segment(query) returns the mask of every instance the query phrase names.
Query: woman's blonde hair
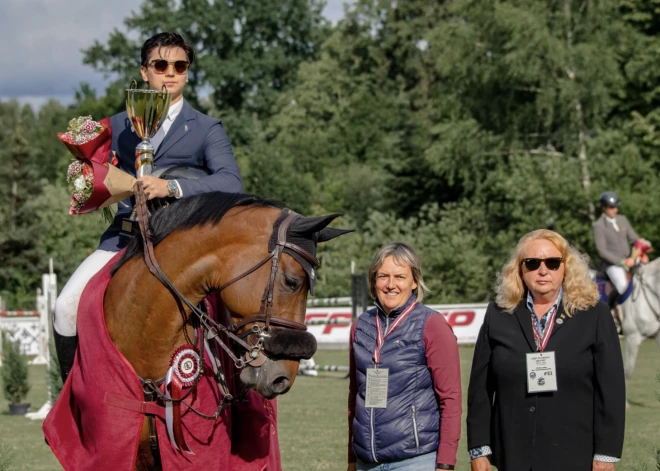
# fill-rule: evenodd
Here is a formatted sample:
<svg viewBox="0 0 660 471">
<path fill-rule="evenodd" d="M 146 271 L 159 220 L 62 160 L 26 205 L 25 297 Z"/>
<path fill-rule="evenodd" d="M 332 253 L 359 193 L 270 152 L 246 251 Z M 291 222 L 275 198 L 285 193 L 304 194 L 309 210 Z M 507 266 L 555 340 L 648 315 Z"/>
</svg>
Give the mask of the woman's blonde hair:
<svg viewBox="0 0 660 471">
<path fill-rule="evenodd" d="M 596 304 L 599 298 L 597 286 L 590 276 L 587 256 L 581 253 L 567 242 L 565 238 L 553 231 L 541 229 L 529 233 L 523 236 L 518 243 L 511 256 L 498 275 L 495 288 L 497 305 L 507 312 L 511 313 L 524 297 L 526 288 L 521 275 L 521 266 L 524 251 L 529 243 L 539 240 L 549 240 L 561 253 L 565 266 L 562 303 L 567 314 L 571 315 L 577 310 L 581 310 Z"/>
<path fill-rule="evenodd" d="M 411 269 L 414 282 L 417 284 L 416 293 L 416 302 L 421 303 L 424 298 L 425 293 L 429 291 L 425 284 L 423 279 L 420 259 L 412 248 L 406 244 L 402 243 L 392 243 L 380 249 L 372 261 L 368 273 L 368 279 L 370 295 L 373 299 L 377 299 L 376 287 L 376 275 L 387 257 L 391 256 L 398 266 L 408 265 Z"/>
</svg>

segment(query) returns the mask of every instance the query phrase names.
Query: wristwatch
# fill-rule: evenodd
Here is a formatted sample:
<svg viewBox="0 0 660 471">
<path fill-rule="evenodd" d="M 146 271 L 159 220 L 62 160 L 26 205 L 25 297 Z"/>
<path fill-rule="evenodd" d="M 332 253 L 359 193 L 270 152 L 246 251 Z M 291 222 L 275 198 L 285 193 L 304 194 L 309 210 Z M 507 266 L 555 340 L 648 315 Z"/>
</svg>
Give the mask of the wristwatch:
<svg viewBox="0 0 660 471">
<path fill-rule="evenodd" d="M 177 180 L 169 180 L 167 184 L 168 192 L 168 197 L 175 197 L 177 193 L 178 189 L 178 185 L 176 181 Z"/>
</svg>

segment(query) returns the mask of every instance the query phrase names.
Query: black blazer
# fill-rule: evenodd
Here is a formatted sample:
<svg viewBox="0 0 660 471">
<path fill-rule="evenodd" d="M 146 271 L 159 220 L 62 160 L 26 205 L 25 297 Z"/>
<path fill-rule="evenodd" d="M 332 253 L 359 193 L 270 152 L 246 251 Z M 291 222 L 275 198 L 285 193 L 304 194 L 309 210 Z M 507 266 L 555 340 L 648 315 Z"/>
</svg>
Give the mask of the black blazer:
<svg viewBox="0 0 660 471">
<path fill-rule="evenodd" d="M 545 351 L 555 351 L 558 391 L 538 394 L 527 394 L 525 354 L 536 351 L 530 312 L 522 301 L 512 314 L 506 313 L 493 302 L 488 307 L 475 349 L 468 392 L 468 410 L 467 421 L 468 449 L 489 445 L 492 450 L 491 462 L 501 471 L 591 471 L 594 453 L 621 458 L 624 435 L 625 407 L 625 383 L 621 350 L 615 326 L 607 305 L 601 302 L 586 310 L 577 312 L 570 318 L 560 306 L 556 319 L 562 318 L 564 323 L 556 323 Z"/>
</svg>

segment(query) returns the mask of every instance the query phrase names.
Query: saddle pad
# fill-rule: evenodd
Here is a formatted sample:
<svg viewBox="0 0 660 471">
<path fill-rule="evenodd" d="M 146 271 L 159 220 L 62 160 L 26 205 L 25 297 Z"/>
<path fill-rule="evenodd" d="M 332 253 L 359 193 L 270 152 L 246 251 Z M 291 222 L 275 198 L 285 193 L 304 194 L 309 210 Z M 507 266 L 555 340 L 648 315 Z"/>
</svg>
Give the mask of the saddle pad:
<svg viewBox="0 0 660 471">
<path fill-rule="evenodd" d="M 121 252 L 90 280 L 81 297 L 77 323 L 79 343 L 72 369 L 60 394 L 43 424 L 43 431 L 49 445 L 66 471 L 98 470 L 102 469 L 135 470 L 139 439 L 145 416 L 136 409 L 117 407 L 120 403 L 139 404 L 144 400 L 139 379 L 133 368 L 112 343 L 104 322 L 103 305 L 104 293 L 111 279 L 110 271 Z M 210 469 L 246 471 L 281 471 L 276 422 L 276 402 L 267 400 L 251 390 L 246 402 L 225 409 L 218 420 L 214 421 L 201 418 L 182 406 L 183 435 L 194 454 L 180 453 L 169 442 L 164 420 L 157 418 L 157 429 L 163 469 L 167 471 Z M 207 375 L 201 378 L 192 401 L 196 409 L 208 414 L 213 414 L 218 404 L 218 393 L 212 377 Z M 237 375 L 233 368 L 227 368 L 228 384 L 234 385 Z M 218 300 L 212 295 L 206 305 L 218 307 Z M 233 365 L 227 357 L 222 357 L 223 365 Z M 212 369 L 208 363 L 204 368 L 209 375 Z"/>
</svg>

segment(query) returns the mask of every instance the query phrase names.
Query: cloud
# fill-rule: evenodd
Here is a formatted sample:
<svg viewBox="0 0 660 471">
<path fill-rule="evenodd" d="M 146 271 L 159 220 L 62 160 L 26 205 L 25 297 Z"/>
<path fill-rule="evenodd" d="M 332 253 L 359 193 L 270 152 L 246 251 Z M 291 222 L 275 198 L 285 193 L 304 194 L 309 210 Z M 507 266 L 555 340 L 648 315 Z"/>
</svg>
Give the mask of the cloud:
<svg viewBox="0 0 660 471">
<path fill-rule="evenodd" d="M 0 69 L 0 93 L 5 96 L 61 96 L 72 95 L 75 88 L 81 81 L 88 81 L 95 87 L 102 87 L 105 82 L 103 75 L 82 64 L 82 49 L 88 47 L 96 40 L 105 41 L 113 28 L 121 28 L 123 18 L 136 7 L 135 1 L 125 0 L 102 1 L 98 0 L 77 1 L 69 0 L 4 0 L 3 13 L 0 17 L 0 40 L 4 46 L 3 55 L 6 63 L 13 66 Z"/>
<path fill-rule="evenodd" d="M 133 0 L 4 0 L 0 17 L 0 41 L 3 45 L 3 63 L 12 65 L 0 69 L 0 100 L 14 98 L 24 103 L 38 104 L 46 101 L 50 97 L 56 97 L 64 102 L 71 102 L 74 91 L 80 82 L 88 82 L 94 88 L 102 92 L 108 81 L 105 77 L 82 63 L 82 50 L 91 46 L 95 40 L 105 42 L 114 28 L 124 31 L 123 20 L 139 9 L 139 3 Z M 343 16 L 343 0 L 327 0 L 325 15 L 334 22 Z"/>
</svg>

